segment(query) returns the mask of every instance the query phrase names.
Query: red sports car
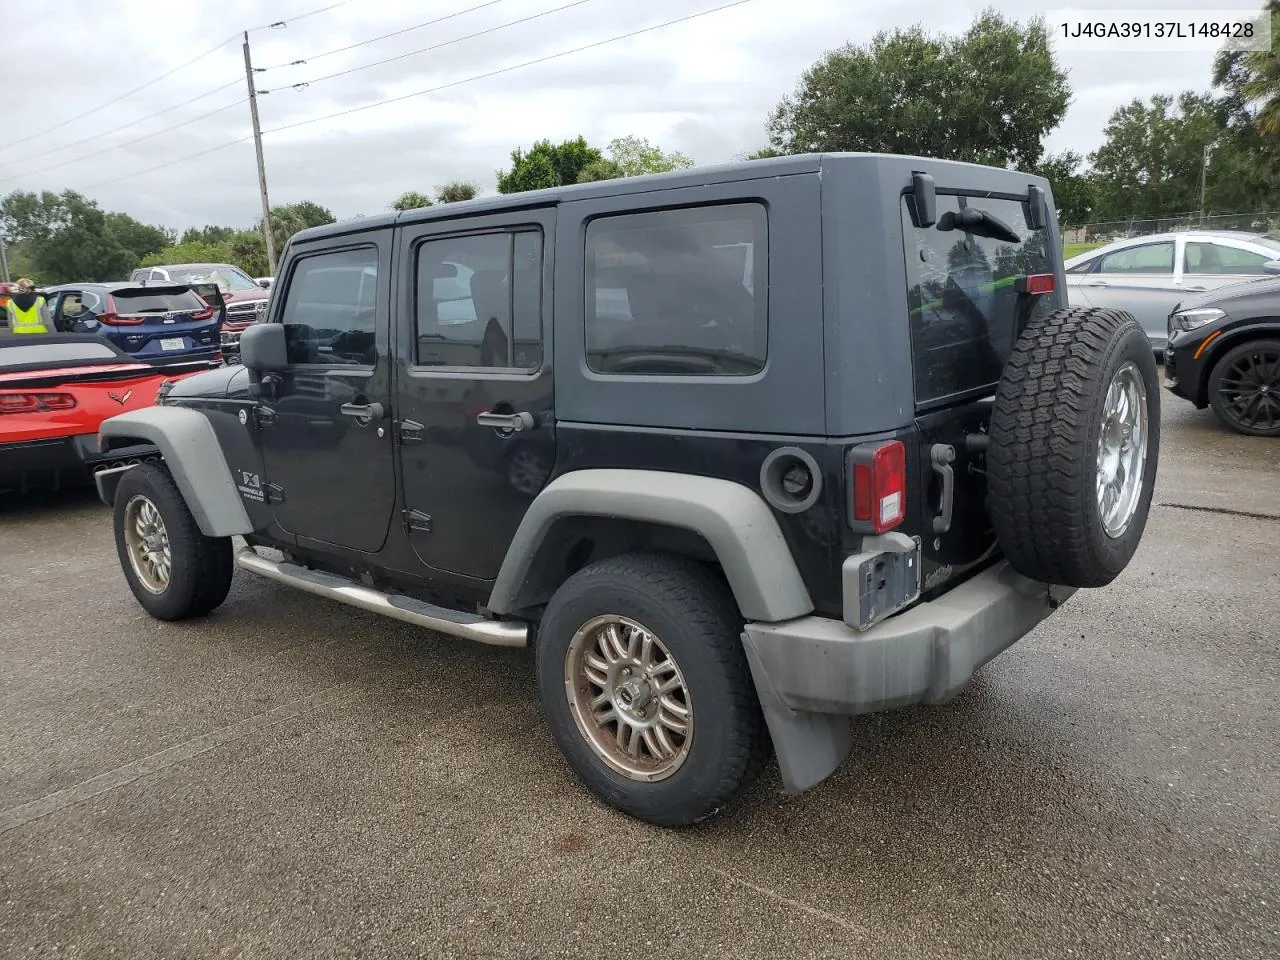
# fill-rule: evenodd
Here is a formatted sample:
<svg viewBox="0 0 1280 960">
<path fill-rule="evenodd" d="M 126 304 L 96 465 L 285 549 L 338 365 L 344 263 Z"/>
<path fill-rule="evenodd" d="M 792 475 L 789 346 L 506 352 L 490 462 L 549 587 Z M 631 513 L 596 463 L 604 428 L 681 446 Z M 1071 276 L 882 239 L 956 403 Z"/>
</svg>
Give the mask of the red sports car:
<svg viewBox="0 0 1280 960">
<path fill-rule="evenodd" d="M 148 444 L 99 453 L 96 433 L 102 420 L 124 411 L 152 405 L 163 381 L 181 379 L 191 373 L 165 375 L 149 364 L 137 362 L 103 338 L 79 334 L 0 335 L 0 491 L 24 492 L 35 487 L 58 487 L 89 480 L 95 471 L 158 456 L 158 451 Z"/>
</svg>

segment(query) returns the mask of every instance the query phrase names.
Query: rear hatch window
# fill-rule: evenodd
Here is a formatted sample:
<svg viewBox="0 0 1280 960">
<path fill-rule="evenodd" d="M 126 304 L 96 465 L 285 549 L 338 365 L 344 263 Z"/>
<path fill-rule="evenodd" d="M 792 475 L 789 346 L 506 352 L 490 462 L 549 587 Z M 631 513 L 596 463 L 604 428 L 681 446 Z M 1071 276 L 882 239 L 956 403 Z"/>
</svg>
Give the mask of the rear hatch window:
<svg viewBox="0 0 1280 960">
<path fill-rule="evenodd" d="M 902 214 L 916 401 L 919 406 L 934 406 L 993 392 L 1019 331 L 1019 312 L 1026 319 L 1059 308 L 1060 292 L 1033 298 L 1018 295 L 1015 282 L 1022 276 L 1055 273 L 1054 246 L 1047 230 L 1031 230 L 1027 224 L 1027 203 L 1017 199 L 937 194 L 937 222 L 929 227 L 917 227 L 912 219 L 913 197 L 903 197 Z"/>
<path fill-rule="evenodd" d="M 116 312 L 122 315 L 131 316 L 173 313 L 194 313 L 208 309 L 205 303 L 193 292 L 187 288 L 178 288 L 170 290 L 161 290 L 154 288 L 115 291 L 112 296 L 116 306 Z"/>
</svg>

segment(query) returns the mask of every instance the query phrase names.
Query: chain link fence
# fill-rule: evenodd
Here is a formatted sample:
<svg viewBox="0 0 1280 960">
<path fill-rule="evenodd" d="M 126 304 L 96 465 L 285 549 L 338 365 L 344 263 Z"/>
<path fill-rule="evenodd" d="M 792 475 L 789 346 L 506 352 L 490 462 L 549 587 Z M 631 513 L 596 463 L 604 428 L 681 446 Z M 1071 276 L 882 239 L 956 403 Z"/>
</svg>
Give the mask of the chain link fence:
<svg viewBox="0 0 1280 960">
<path fill-rule="evenodd" d="M 1124 238 L 1191 229 L 1238 231 L 1269 234 L 1280 238 L 1280 211 L 1200 216 L 1199 212 L 1192 211 L 1153 219 L 1134 218 L 1063 227 L 1063 243 L 1101 243 Z"/>
</svg>

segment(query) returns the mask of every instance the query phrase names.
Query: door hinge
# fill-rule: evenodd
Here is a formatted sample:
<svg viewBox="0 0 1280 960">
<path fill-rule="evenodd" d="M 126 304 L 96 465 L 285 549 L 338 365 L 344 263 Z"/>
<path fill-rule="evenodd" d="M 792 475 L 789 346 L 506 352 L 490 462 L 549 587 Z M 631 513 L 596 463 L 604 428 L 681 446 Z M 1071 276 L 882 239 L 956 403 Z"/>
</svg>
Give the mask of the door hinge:
<svg viewBox="0 0 1280 960">
<path fill-rule="evenodd" d="M 432 520 L 429 515 L 417 509 L 408 509 L 403 512 L 405 530 L 409 532 L 418 532 L 429 533 L 432 529 Z"/>
<path fill-rule="evenodd" d="M 270 504 L 285 503 L 285 492 L 283 487 L 276 483 L 268 481 L 264 486 L 266 502 Z"/>
<path fill-rule="evenodd" d="M 406 419 L 397 422 L 399 441 L 402 444 L 422 443 L 425 438 L 424 433 L 425 428 L 424 425 L 415 421 Z"/>
</svg>

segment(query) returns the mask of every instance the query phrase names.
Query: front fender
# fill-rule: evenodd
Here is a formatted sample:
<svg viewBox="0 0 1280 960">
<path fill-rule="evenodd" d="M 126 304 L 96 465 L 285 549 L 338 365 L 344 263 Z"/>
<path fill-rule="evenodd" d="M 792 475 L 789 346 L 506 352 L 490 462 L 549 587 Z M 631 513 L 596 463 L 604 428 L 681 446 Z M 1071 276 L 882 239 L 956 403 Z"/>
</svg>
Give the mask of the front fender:
<svg viewBox="0 0 1280 960">
<path fill-rule="evenodd" d="M 574 516 L 602 516 L 647 522 L 690 530 L 704 537 L 715 553 L 745 619 L 761 621 L 782 621 L 812 613 L 813 604 L 773 513 L 758 494 L 743 485 L 726 480 L 667 472 L 621 469 L 585 469 L 564 474 L 545 487 L 534 500 L 520 524 L 493 587 L 487 609 L 498 614 L 510 614 L 525 605 L 522 594 L 545 536 L 558 519 Z"/>
<path fill-rule="evenodd" d="M 236 485 L 209 420 L 199 411 L 173 406 L 155 406 L 116 415 L 102 422 L 99 429 L 99 445 L 112 438 L 144 439 L 158 449 L 203 534 L 212 538 L 251 533 L 253 528 L 239 495 Z M 104 484 L 99 487 L 100 495 L 109 506 L 114 498 L 115 482 L 108 487 Z"/>
</svg>

